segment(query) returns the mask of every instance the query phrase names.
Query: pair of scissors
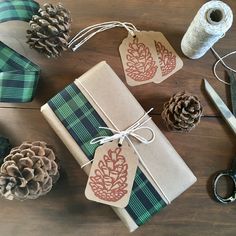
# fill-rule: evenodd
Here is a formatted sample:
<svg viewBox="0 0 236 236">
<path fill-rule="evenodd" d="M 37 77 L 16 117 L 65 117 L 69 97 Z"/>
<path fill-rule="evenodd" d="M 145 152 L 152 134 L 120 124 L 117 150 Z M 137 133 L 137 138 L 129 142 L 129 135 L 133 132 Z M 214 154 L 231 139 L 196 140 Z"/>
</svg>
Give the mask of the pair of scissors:
<svg viewBox="0 0 236 236">
<path fill-rule="evenodd" d="M 219 202 L 225 204 L 230 203 L 236 201 L 236 158 L 235 156 L 232 166 L 232 168 L 228 170 L 219 171 L 216 175 L 213 182 L 213 191 L 215 199 Z M 236 117 L 235 119 L 236 111 L 236 79 L 234 74 L 232 73 L 228 73 L 228 74 L 230 81 L 230 87 L 232 104 L 232 108 L 233 114 L 226 105 L 208 82 L 208 81 L 204 79 L 204 86 L 207 93 L 220 112 L 223 117 L 234 133 L 236 136 Z M 234 188 L 231 195 L 229 197 L 225 197 L 225 198 L 219 195 L 217 191 L 217 185 L 222 176 L 228 177 L 231 179 L 234 185 Z"/>
</svg>

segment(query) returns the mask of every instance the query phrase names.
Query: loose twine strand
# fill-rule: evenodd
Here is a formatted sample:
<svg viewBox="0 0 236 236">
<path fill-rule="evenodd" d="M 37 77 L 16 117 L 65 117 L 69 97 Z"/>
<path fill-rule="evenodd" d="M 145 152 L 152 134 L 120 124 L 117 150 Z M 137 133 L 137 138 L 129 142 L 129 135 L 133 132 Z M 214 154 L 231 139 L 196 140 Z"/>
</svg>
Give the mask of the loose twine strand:
<svg viewBox="0 0 236 236">
<path fill-rule="evenodd" d="M 89 26 L 85 28 L 76 34 L 70 41 L 68 45 L 69 48 L 72 48 L 73 51 L 75 51 L 79 48 L 91 38 L 97 34 L 104 31 L 117 27 L 121 27 L 126 29 L 133 37 L 135 36 L 135 32 L 139 32 L 139 31 L 132 23 L 128 22 L 112 21 L 108 21 L 110 22 L 105 22 Z"/>
<path fill-rule="evenodd" d="M 236 73 L 236 70 L 233 68 L 229 66 L 225 63 L 223 59 L 224 59 L 234 54 L 236 54 L 236 51 L 233 51 L 227 54 L 222 57 L 218 54 L 216 50 L 212 47 L 211 49 L 214 54 L 215 54 L 218 59 L 215 63 L 213 67 L 213 71 L 214 75 L 216 78 L 217 79 L 221 82 L 227 85 L 230 85 L 230 82 L 227 82 L 220 78 L 218 75 L 216 70 L 219 63 L 220 63 L 226 68 L 232 72 Z"/>
</svg>

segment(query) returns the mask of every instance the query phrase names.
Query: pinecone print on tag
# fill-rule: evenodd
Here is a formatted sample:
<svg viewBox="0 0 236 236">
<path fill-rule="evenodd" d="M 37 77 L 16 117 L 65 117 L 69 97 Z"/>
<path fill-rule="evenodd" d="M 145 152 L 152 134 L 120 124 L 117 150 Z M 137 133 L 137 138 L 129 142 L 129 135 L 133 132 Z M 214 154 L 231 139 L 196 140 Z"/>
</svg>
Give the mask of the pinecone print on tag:
<svg viewBox="0 0 236 236">
<path fill-rule="evenodd" d="M 115 202 L 120 200 L 123 196 L 127 194 L 127 189 L 125 188 L 129 185 L 127 183 L 128 167 L 125 157 L 121 154 L 122 148 L 119 147 L 114 150 L 109 149 L 107 155 L 104 155 L 102 160 L 99 161 L 98 166 L 99 168 L 95 170 L 95 176 L 91 176 L 89 183 L 96 197 L 103 200 L 111 202 Z"/>
<path fill-rule="evenodd" d="M 137 36 L 136 38 L 134 38 L 132 43 L 129 43 L 129 49 L 128 47 L 126 58 L 128 62 L 127 63 L 127 67 L 126 71 L 128 76 L 134 80 L 137 81 L 144 81 L 152 79 L 155 75 L 158 67 L 150 52 L 149 48 L 142 43 L 139 43 Z"/>
<path fill-rule="evenodd" d="M 159 60 L 160 60 L 160 64 L 162 73 L 162 76 L 165 76 L 172 72 L 176 67 L 176 55 L 175 55 L 170 51 L 167 50 L 164 45 L 160 42 L 155 41 L 155 44 Z"/>
</svg>

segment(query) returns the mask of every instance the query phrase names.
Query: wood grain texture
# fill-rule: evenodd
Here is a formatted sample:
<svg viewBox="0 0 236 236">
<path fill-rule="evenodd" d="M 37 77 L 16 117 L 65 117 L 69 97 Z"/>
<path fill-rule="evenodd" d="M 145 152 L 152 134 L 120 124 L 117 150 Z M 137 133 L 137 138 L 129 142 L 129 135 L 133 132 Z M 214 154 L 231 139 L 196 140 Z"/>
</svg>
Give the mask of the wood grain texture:
<svg viewBox="0 0 236 236">
<path fill-rule="evenodd" d="M 183 35 L 196 12 L 205 1 L 201 0 L 164 0 L 147 0 L 143 1 L 135 0 L 116 0 L 112 1 L 104 0 L 60 0 L 71 11 L 73 19 L 72 35 L 88 25 L 111 20 L 129 21 L 135 24 L 139 29 L 160 31 L 165 35 L 184 61 L 184 67 L 170 78 L 160 84 L 151 84 L 135 87 L 128 87 L 144 108 L 154 107 L 153 119 L 157 125 L 164 133 L 198 178 L 198 182 L 194 185 L 160 213 L 133 234 L 142 236 L 149 235 L 170 236 L 175 235 L 188 236 L 207 235 L 232 236 L 236 234 L 236 204 L 224 206 L 212 201 L 211 190 L 212 175 L 217 171 L 229 167 L 236 151 L 235 138 L 214 107 L 208 99 L 202 87 L 202 78 L 207 78 L 229 106 L 229 89 L 214 79 L 212 72 L 212 66 L 215 60 L 214 56 L 209 52 L 202 58 L 198 60 L 190 60 L 184 57 L 180 49 L 180 42 Z M 63 172 L 60 181 L 49 194 L 35 201 L 24 201 L 24 202 L 0 200 L 1 207 L 0 214 L 0 235 L 7 236 L 17 236 L 30 235 L 34 236 L 89 235 L 108 236 L 112 235 L 121 236 L 129 235 L 128 231 L 111 209 L 107 206 L 88 201 L 83 194 L 87 178 L 66 148 L 46 122 L 39 111 L 40 106 L 80 75 L 102 60 L 106 60 L 126 84 L 119 54 L 118 47 L 127 33 L 121 29 L 115 29 L 99 34 L 84 45 L 76 53 L 66 52 L 63 57 L 53 60 L 47 59 L 28 48 L 25 42 L 25 30 L 28 24 L 21 22 L 9 22 L 0 25 L 0 40 L 12 47 L 41 66 L 42 73 L 36 98 L 31 104 L 14 104 L 0 103 L 0 133 L 10 138 L 14 146 L 25 140 L 43 140 L 55 146 L 63 167 Z M 204 116 L 199 126 L 189 134 L 180 134 L 167 131 L 160 117 L 163 104 L 173 93 L 184 90 L 198 95 L 204 107 Z M 234 49 L 236 36 L 235 22 L 232 28 L 221 41 L 216 44 L 215 48 L 222 55 Z M 235 12 L 236 8 L 236 0 L 225 0 Z M 236 59 L 232 57 L 227 61 L 233 65 Z M 224 76 L 223 69 L 219 67 L 219 75 Z M 56 4 L 56 0 L 49 1 Z"/>
</svg>

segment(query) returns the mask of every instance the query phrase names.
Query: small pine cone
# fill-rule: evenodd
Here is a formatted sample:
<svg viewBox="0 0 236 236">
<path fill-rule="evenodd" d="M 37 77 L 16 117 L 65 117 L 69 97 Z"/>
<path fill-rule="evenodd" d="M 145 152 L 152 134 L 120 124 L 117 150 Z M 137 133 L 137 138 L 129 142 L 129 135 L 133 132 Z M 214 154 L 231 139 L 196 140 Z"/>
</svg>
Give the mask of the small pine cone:
<svg viewBox="0 0 236 236">
<path fill-rule="evenodd" d="M 59 172 L 58 167 L 57 160 L 53 151 L 45 142 L 37 141 L 35 142 L 24 142 L 18 147 L 13 148 L 8 156 L 4 157 L 4 162 L 0 169 L 0 194 L 8 200 L 19 199 L 17 200 L 35 199 L 40 196 L 44 195 L 50 191 L 54 183 L 58 180 L 59 176 Z"/>
<path fill-rule="evenodd" d="M 69 11 L 64 8 L 61 4 L 54 6 L 51 4 L 46 3 L 38 10 L 38 15 L 34 15 L 29 23 L 30 27 L 30 30 L 27 30 L 27 42 L 31 48 L 35 49 L 39 52 L 46 55 L 48 58 L 60 56 L 61 52 L 67 50 L 68 43 L 71 23 L 71 17 Z"/>
<path fill-rule="evenodd" d="M 194 128 L 200 121 L 202 114 L 203 109 L 198 98 L 195 96 L 182 92 L 183 93 L 178 93 L 171 97 L 171 98 L 168 102 L 164 104 L 164 109 L 162 113 L 162 117 L 167 125 L 168 129 L 176 131 L 188 132 Z"/>
</svg>

